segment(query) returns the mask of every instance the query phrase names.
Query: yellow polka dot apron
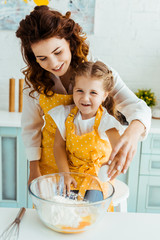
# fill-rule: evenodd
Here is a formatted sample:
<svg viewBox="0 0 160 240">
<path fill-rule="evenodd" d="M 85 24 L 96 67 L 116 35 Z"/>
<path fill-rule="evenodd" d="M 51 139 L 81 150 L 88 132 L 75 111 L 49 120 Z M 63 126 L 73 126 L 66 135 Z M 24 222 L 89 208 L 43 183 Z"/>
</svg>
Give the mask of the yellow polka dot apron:
<svg viewBox="0 0 160 240">
<path fill-rule="evenodd" d="M 51 97 L 47 97 L 43 94 L 41 94 L 39 100 L 40 105 L 44 113 L 45 125 L 43 129 L 42 130 L 42 141 L 41 145 L 42 149 L 40 164 L 40 170 L 42 175 L 50 174 L 58 172 L 58 169 L 55 160 L 53 152 L 54 140 L 56 129 L 57 128 L 55 123 L 48 113 L 48 111 L 55 107 L 59 105 L 69 105 L 73 103 L 73 100 L 72 95 L 55 94 Z"/>
<path fill-rule="evenodd" d="M 85 173 L 97 176 L 99 169 L 104 162 L 105 164 L 108 160 L 112 149 L 110 144 L 108 141 L 101 139 L 98 132 L 98 128 L 100 123 L 103 112 L 102 106 L 100 106 L 95 117 L 95 121 L 92 132 L 87 133 L 80 136 L 75 134 L 74 118 L 78 111 L 78 108 L 75 106 L 71 111 L 65 122 L 66 130 L 66 149 L 69 163 L 69 167 L 71 172 L 76 172 Z M 77 187 L 78 191 L 79 189 L 79 194 L 80 198 L 84 197 L 86 190 L 99 190 L 103 192 L 103 195 L 105 199 L 107 192 L 107 184 L 99 181 L 99 185 L 95 180 L 95 185 L 92 179 L 92 186 L 90 186 L 90 181 L 87 177 L 83 179 L 76 177 Z M 114 209 L 110 209 L 110 211 L 112 210 Z"/>
</svg>

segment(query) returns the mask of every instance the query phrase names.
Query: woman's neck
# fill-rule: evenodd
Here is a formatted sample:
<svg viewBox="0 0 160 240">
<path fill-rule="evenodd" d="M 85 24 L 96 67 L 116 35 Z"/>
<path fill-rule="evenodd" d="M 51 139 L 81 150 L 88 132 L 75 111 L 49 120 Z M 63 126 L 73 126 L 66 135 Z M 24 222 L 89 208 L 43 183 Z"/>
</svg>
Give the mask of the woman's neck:
<svg viewBox="0 0 160 240">
<path fill-rule="evenodd" d="M 63 85 L 67 92 L 68 92 L 69 84 L 71 83 L 71 79 L 73 75 L 73 71 L 71 67 L 70 67 L 66 73 L 62 76 L 61 75 L 60 79 Z"/>
</svg>

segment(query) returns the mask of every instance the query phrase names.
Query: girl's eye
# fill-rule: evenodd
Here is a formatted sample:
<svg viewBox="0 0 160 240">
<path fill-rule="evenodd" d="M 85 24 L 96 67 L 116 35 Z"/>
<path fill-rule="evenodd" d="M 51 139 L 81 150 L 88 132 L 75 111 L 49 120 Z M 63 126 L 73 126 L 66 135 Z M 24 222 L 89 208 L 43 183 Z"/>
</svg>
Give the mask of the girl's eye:
<svg viewBox="0 0 160 240">
<path fill-rule="evenodd" d="M 77 92 L 83 92 L 83 90 L 79 89 L 78 88 Z"/>
<path fill-rule="evenodd" d="M 53 54 L 58 55 L 62 52 L 60 51 Z"/>
<path fill-rule="evenodd" d="M 90 93 L 95 95 L 98 94 L 94 91 L 93 91 Z"/>
</svg>

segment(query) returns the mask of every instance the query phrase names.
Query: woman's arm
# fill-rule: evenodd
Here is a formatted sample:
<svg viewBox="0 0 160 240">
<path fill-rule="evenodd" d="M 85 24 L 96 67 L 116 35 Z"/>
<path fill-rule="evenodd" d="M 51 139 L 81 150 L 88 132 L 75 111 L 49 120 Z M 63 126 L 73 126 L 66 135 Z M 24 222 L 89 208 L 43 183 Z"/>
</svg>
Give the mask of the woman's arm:
<svg viewBox="0 0 160 240">
<path fill-rule="evenodd" d="M 114 159 L 116 156 L 120 159 L 122 167 L 122 171 L 124 174 L 127 170 L 132 160 L 137 148 L 138 140 L 142 138 L 146 137 L 149 131 L 151 123 L 151 111 L 145 102 L 137 97 L 126 85 L 122 80 L 117 72 L 109 66 L 108 66 L 112 72 L 114 79 L 114 88 L 111 93 L 115 101 L 116 105 L 116 109 L 122 113 L 126 118 L 129 123 L 127 130 L 121 135 L 120 139 L 114 148 L 110 157 L 110 162 L 114 164 Z M 112 164 L 107 173 L 112 175 L 112 174 L 116 169 L 116 164 L 114 169 L 112 168 Z M 91 61 L 97 61 L 97 59 L 90 55 Z M 116 163 L 116 158 L 115 161 Z"/>
<path fill-rule="evenodd" d="M 116 170 L 117 172 L 116 176 L 120 174 L 121 172 L 125 174 L 136 152 L 139 139 L 140 139 L 141 135 L 144 131 L 145 127 L 144 126 L 140 121 L 136 120 L 135 120 L 131 122 L 131 124 L 127 128 L 115 146 L 112 151 L 109 162 L 110 165 L 108 171 L 108 176 L 112 178 L 115 174 Z M 121 171 L 118 170 L 120 169 Z"/>
<path fill-rule="evenodd" d="M 110 69 L 112 72 L 114 79 L 114 87 L 111 93 L 115 101 L 116 105 L 116 109 L 122 113 L 126 118 L 129 123 L 130 123 L 134 120 L 139 120 L 145 127 L 143 134 L 142 132 L 142 137 L 143 137 L 147 136 L 151 123 L 151 111 L 150 109 L 145 102 L 137 97 L 126 85 L 122 80 L 118 73 L 106 63 L 106 64 Z M 100 60 L 100 59 L 94 57 L 90 51 L 88 58 L 91 61 L 95 61 L 93 62 Z"/>
<path fill-rule="evenodd" d="M 113 149 L 110 159 L 111 164 L 108 171 L 108 175 L 112 178 L 112 177 L 117 169 L 116 162 L 118 161 L 115 159 L 119 158 L 119 164 L 121 167 L 123 173 L 127 173 L 126 172 L 135 154 L 137 149 L 138 141 L 146 137 L 149 131 L 151 123 L 151 110 L 144 101 L 140 99 L 127 87 L 118 74 L 115 70 L 111 69 L 113 74 L 114 78 L 115 85 L 112 91 L 112 95 L 115 101 L 116 105 L 116 109 L 120 111 L 126 118 L 129 123 L 129 125 L 125 132 L 121 135 L 120 139 Z"/>
<path fill-rule="evenodd" d="M 31 181 L 40 176 L 41 176 L 41 174 L 39 164 L 39 160 L 34 160 L 36 161 L 30 161 L 30 173 L 28 182 L 28 186 L 31 182 Z"/>
<path fill-rule="evenodd" d="M 150 128 L 151 122 L 151 111 L 150 109 L 145 102 L 137 97 L 126 85 L 122 80 L 119 75 L 115 70 L 111 68 L 114 79 L 114 88 L 111 93 L 113 97 L 116 104 L 116 109 L 122 113 L 126 118 L 129 123 L 129 124 L 134 120 L 139 120 L 145 127 L 142 137 L 144 137 L 148 132 Z"/>
<path fill-rule="evenodd" d="M 22 127 L 22 137 L 24 144 L 26 152 L 27 158 L 30 161 L 39 160 L 41 157 L 41 130 L 44 124 L 43 116 L 43 112 L 39 104 L 39 98 L 37 95 L 37 99 L 31 98 L 29 95 L 29 91 L 32 89 L 25 89 L 23 93 L 23 107 L 21 123 Z"/>
<path fill-rule="evenodd" d="M 39 99 L 35 100 L 35 99 L 30 97 L 29 94 L 30 89 L 25 89 L 23 92 L 23 107 L 21 123 L 22 127 L 22 137 L 26 152 L 27 158 L 30 164 L 30 173 L 29 177 L 28 184 L 33 180 L 38 177 L 41 176 L 39 165 L 39 161 L 41 157 L 41 129 L 44 123 L 42 116 L 43 116 L 43 112 L 39 105 Z"/>
<path fill-rule="evenodd" d="M 110 129 L 106 131 L 106 135 L 107 135 L 111 145 L 112 149 L 113 149 L 120 140 L 120 135 L 117 129 L 115 128 L 111 128 L 113 129 Z M 114 163 L 112 165 L 112 175 L 107 174 L 109 175 L 107 176 L 111 178 L 111 180 L 115 178 L 120 174 L 122 169 L 120 167 L 119 163 L 119 159 L 116 157 L 115 156 Z M 117 170 L 114 170 L 115 169 Z"/>
<path fill-rule="evenodd" d="M 114 148 L 119 141 L 120 139 L 120 135 L 117 129 L 116 128 L 112 128 L 108 130 L 107 129 L 106 134 L 110 142 L 112 149 Z"/>
</svg>

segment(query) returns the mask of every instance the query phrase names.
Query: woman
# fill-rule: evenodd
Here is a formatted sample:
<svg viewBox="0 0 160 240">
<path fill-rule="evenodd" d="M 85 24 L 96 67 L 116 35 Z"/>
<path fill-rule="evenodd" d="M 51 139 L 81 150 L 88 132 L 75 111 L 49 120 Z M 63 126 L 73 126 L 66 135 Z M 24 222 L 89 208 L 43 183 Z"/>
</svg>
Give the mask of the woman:
<svg viewBox="0 0 160 240">
<path fill-rule="evenodd" d="M 23 72 L 25 76 L 26 87 L 24 91 L 24 98 L 22 120 L 22 133 L 28 160 L 30 160 L 30 173 L 29 182 L 42 174 L 54 173 L 58 171 L 53 154 L 53 149 L 54 139 L 52 138 L 56 129 L 56 124 L 50 125 L 48 117 L 45 117 L 45 127 L 43 127 L 45 114 L 52 108 L 61 104 L 72 104 L 72 78 L 74 71 L 79 64 L 88 60 L 89 47 L 85 41 L 86 38 L 82 31 L 81 27 L 71 19 L 68 12 L 64 17 L 61 13 L 52 10 L 45 6 L 37 6 L 25 19 L 21 21 L 15 36 L 21 39 L 21 44 L 22 54 L 27 67 Z M 141 136 L 144 137 L 147 133 L 149 129 L 151 120 L 151 114 L 150 110 L 144 102 L 136 97 L 127 87 L 120 78 L 116 71 L 111 68 L 114 78 L 115 86 L 112 91 L 112 95 L 116 103 L 116 107 L 126 118 L 130 124 L 120 139 L 119 143 L 115 146 L 111 154 L 109 163 L 110 165 L 108 172 L 109 177 L 114 178 L 122 172 L 125 173 L 127 170 L 135 153 L 138 141 Z"/>
</svg>

